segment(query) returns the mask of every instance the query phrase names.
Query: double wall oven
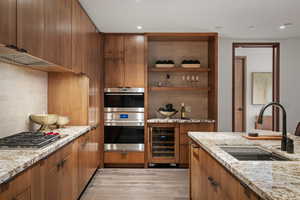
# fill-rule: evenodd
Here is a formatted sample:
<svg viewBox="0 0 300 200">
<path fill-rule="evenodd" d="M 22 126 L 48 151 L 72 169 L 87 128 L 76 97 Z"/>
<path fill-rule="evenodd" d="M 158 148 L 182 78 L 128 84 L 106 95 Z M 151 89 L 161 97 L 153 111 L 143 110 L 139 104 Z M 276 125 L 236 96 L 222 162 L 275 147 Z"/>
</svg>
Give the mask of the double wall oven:
<svg viewBox="0 0 300 200">
<path fill-rule="evenodd" d="M 144 88 L 105 88 L 104 93 L 104 135 L 105 151 L 144 151 Z"/>
</svg>

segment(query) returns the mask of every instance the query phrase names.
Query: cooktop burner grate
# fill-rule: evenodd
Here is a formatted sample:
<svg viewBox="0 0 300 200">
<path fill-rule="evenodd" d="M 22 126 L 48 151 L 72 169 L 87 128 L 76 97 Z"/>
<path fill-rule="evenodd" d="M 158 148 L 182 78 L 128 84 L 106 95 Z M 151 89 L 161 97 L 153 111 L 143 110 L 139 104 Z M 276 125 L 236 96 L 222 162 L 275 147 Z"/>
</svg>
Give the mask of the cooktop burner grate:
<svg viewBox="0 0 300 200">
<path fill-rule="evenodd" d="M 0 148 L 40 148 L 45 146 L 59 139 L 61 137 L 58 135 L 48 135 L 44 133 L 40 132 L 24 132 L 3 138 L 0 138 Z"/>
</svg>

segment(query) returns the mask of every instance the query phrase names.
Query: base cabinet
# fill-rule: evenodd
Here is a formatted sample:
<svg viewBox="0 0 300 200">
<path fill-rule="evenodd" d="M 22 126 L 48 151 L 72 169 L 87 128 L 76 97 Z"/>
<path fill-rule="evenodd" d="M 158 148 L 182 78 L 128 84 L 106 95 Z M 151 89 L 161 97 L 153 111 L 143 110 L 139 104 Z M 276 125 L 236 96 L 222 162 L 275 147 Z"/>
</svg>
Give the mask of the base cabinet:
<svg viewBox="0 0 300 200">
<path fill-rule="evenodd" d="M 249 200 L 258 200 L 261 198 L 246 186 L 242 184 L 229 172 L 220 164 L 204 150 L 198 145 L 194 144 L 190 144 L 190 192 L 191 200 Z"/>
<path fill-rule="evenodd" d="M 144 164 L 144 152 L 105 152 L 104 155 L 104 163 L 107 164 Z"/>
<path fill-rule="evenodd" d="M 76 200 L 85 187 L 91 177 L 98 167 L 100 158 L 98 148 L 99 148 L 98 141 L 98 136 L 96 130 L 92 130 L 58 150 L 46 158 L 40 161 L 8 182 L 0 185 L 0 200 Z"/>
</svg>

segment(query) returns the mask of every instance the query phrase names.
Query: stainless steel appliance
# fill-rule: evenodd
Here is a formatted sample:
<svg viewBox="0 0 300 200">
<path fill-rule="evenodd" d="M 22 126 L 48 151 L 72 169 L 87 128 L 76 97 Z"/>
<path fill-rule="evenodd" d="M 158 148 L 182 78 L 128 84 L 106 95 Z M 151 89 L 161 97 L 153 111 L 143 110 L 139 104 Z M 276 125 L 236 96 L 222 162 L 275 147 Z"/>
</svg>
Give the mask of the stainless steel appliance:
<svg viewBox="0 0 300 200">
<path fill-rule="evenodd" d="M 104 134 L 105 151 L 144 151 L 144 88 L 105 88 L 104 111 L 104 123 L 105 127 Z"/>
<path fill-rule="evenodd" d="M 22 132 L 17 134 L 6 137 L 0 139 L 0 149 L 20 148 L 35 149 L 44 147 L 49 144 L 50 144 L 59 139 L 60 139 L 60 135 L 50 135 L 40 132 Z"/>
</svg>

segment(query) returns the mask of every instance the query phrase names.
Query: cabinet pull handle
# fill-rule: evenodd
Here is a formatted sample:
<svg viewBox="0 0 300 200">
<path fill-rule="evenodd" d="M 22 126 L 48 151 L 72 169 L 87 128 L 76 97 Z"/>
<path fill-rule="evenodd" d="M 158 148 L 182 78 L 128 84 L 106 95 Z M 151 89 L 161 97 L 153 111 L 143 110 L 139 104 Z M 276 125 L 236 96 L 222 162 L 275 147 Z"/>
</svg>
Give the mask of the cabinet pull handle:
<svg viewBox="0 0 300 200">
<path fill-rule="evenodd" d="M 243 186 L 245 195 L 250 199 L 251 197 L 251 193 L 252 193 L 249 187 L 249 186 L 242 182 L 239 183 Z"/>
<path fill-rule="evenodd" d="M 17 46 L 13 45 L 6 45 L 7 48 L 9 48 L 13 49 L 18 50 Z"/>
<path fill-rule="evenodd" d="M 209 176 L 208 179 L 212 186 L 215 188 L 219 187 L 220 185 L 218 182 L 213 179 L 213 177 Z"/>
<path fill-rule="evenodd" d="M 27 53 L 29 52 L 25 49 L 21 48 L 22 49 L 18 49 L 19 52 L 23 53 Z"/>
</svg>

